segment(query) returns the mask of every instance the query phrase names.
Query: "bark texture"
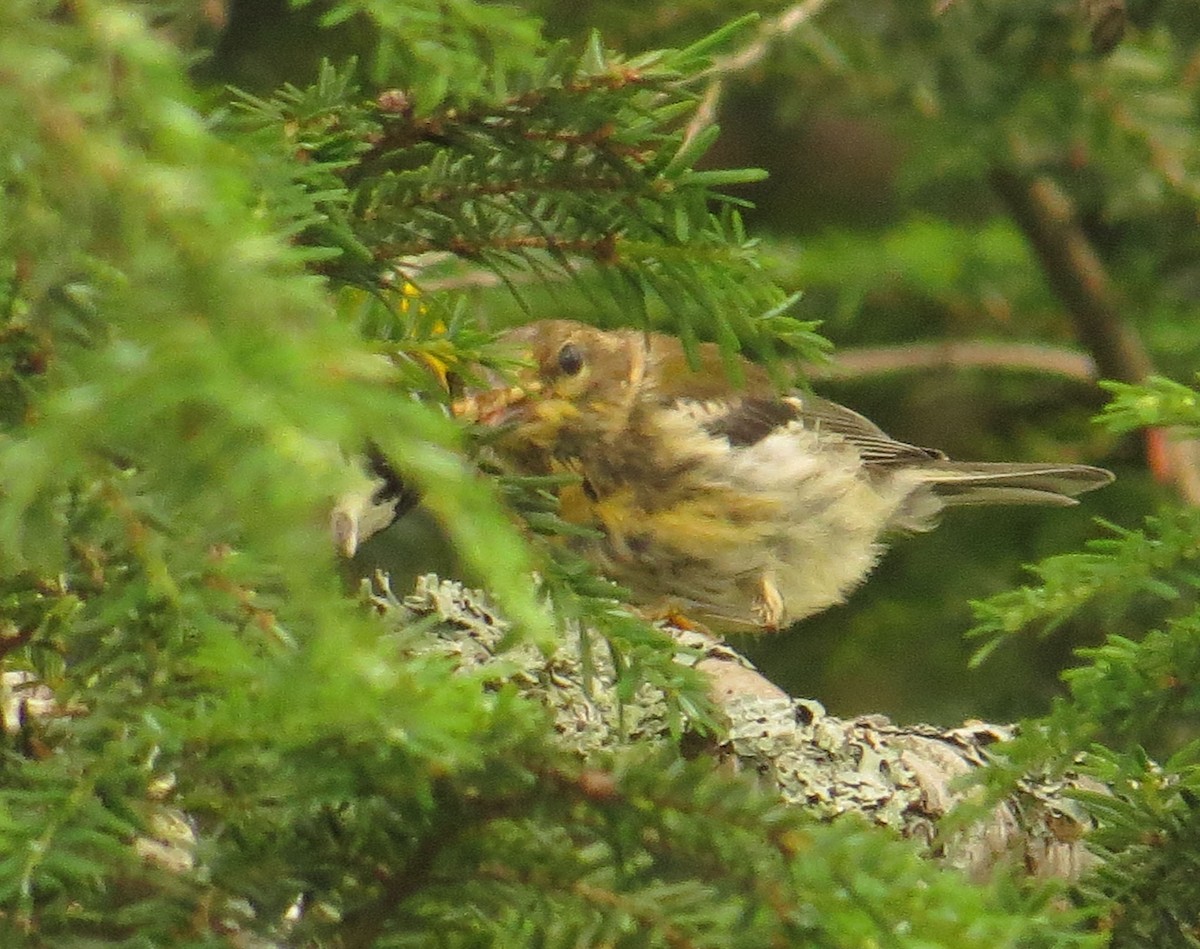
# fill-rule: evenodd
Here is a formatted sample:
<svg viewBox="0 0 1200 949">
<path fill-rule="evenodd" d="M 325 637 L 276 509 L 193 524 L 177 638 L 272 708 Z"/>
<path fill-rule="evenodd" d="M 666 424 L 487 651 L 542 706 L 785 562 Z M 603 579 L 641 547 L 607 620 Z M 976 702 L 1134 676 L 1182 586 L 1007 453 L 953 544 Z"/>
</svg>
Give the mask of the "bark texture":
<svg viewBox="0 0 1200 949">
<path fill-rule="evenodd" d="M 722 641 L 696 631 L 666 627 L 680 646 L 677 661 L 704 673 L 721 719 L 722 733 L 704 740 L 701 752 L 711 754 L 715 765 L 757 774 L 776 788 L 783 801 L 826 819 L 851 812 L 923 842 L 931 856 L 982 880 L 999 865 L 1015 863 L 1037 878 L 1075 879 L 1096 860 L 1082 843 L 1090 822 L 1065 792 L 1074 786 L 1097 791 L 1098 785 L 1072 778 L 1051 782 L 1028 777 L 1015 794 L 974 821 L 943 832 L 942 821 L 955 805 L 978 794 L 968 776 L 988 762 L 989 747 L 1014 735 L 1014 726 L 969 722 L 951 730 L 924 725 L 897 725 L 879 714 L 844 720 L 831 716 L 815 700 L 792 698 L 758 673 L 749 662 Z M 645 685 L 629 702 L 618 702 L 613 666 L 603 652 L 588 645 L 603 640 L 566 629 L 556 652 L 547 656 L 531 646 L 500 648 L 508 628 L 481 593 L 431 575 L 420 578 L 413 593 L 399 600 L 380 577 L 372 597 L 378 608 L 405 623 L 421 618 L 437 620 L 424 647 L 441 652 L 472 673 L 495 668 L 497 680 L 509 682 L 553 711 L 560 742 L 585 757 L 621 745 L 672 741 L 665 697 Z"/>
</svg>

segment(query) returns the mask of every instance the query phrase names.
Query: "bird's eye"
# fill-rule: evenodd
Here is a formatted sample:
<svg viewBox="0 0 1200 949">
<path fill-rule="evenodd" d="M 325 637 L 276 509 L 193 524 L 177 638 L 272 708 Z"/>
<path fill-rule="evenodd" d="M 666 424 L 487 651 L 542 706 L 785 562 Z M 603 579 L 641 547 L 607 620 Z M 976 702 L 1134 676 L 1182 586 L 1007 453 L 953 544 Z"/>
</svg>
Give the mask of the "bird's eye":
<svg viewBox="0 0 1200 949">
<path fill-rule="evenodd" d="M 559 368 L 564 375 L 573 376 L 580 372 L 584 364 L 584 356 L 579 347 L 571 343 L 565 343 L 558 353 L 557 360 Z"/>
</svg>

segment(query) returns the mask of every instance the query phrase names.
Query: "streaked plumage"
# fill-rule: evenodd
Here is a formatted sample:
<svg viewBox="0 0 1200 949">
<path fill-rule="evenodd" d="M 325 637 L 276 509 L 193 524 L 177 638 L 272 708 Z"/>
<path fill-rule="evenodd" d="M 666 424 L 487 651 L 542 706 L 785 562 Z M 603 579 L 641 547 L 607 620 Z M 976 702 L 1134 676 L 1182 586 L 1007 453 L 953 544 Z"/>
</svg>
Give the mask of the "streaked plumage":
<svg viewBox="0 0 1200 949">
<path fill-rule="evenodd" d="M 569 321 L 544 321 L 510 332 L 506 338 L 533 363 L 514 385 L 463 399 L 455 411 L 482 424 L 505 426 L 494 445 L 503 462 L 522 474 L 576 473 L 581 481 L 561 491 L 563 517 L 599 529 L 602 539 L 579 542 L 581 552 L 648 606 L 680 611 L 717 629 L 776 629 L 838 603 L 867 576 L 882 552 L 881 540 L 891 532 L 929 530 L 946 505 L 1002 503 L 1074 504 L 1073 496 L 1109 483 L 1110 472 L 1078 464 L 955 463 L 939 452 L 896 441 L 858 413 L 826 400 L 804 394 L 777 395 L 762 369 L 745 363 L 746 386 L 735 390 L 727 381 L 719 353 L 709 344 L 700 349 L 701 370 L 691 371 L 677 339 L 632 330 L 604 331 Z"/>
</svg>

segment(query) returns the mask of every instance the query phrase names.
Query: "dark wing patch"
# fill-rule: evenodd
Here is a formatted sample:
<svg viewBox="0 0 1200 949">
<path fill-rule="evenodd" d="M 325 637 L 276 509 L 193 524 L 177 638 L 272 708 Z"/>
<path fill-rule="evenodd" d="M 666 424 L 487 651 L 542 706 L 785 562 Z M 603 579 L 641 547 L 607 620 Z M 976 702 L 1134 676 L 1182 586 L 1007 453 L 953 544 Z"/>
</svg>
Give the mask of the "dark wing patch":
<svg viewBox="0 0 1200 949">
<path fill-rule="evenodd" d="M 853 446 L 859 453 L 865 465 L 883 467 L 943 460 L 947 457 L 940 451 L 918 447 L 894 439 L 865 417 L 836 403 L 818 397 L 797 395 L 780 398 L 748 397 L 725 403 L 682 401 L 675 403 L 694 412 L 701 427 L 712 436 L 726 438 L 732 447 L 746 447 L 756 444 L 777 430 L 797 422 L 814 433 L 831 435 Z"/>
<path fill-rule="evenodd" d="M 755 444 L 776 430 L 801 417 L 800 409 L 792 400 L 761 398 L 746 398 L 723 405 L 722 411 L 713 414 L 701 423 L 702 428 L 712 436 L 726 438 L 732 447 L 743 447 Z"/>
<path fill-rule="evenodd" d="M 785 400 L 796 405 L 798 417 L 804 426 L 817 433 L 826 432 L 841 436 L 858 450 L 865 464 L 878 466 L 901 465 L 933 459 L 946 459 L 945 454 L 937 450 L 924 448 L 899 441 L 891 437 L 867 418 L 852 410 L 831 401 L 814 396 L 804 395 Z"/>
<path fill-rule="evenodd" d="M 372 474 L 381 479 L 383 483 L 372 496 L 372 500 L 377 503 L 396 500 L 394 519 L 398 519 L 415 507 L 421 499 L 419 491 L 410 483 L 403 480 L 374 445 L 369 445 L 366 452 L 367 464 Z"/>
</svg>

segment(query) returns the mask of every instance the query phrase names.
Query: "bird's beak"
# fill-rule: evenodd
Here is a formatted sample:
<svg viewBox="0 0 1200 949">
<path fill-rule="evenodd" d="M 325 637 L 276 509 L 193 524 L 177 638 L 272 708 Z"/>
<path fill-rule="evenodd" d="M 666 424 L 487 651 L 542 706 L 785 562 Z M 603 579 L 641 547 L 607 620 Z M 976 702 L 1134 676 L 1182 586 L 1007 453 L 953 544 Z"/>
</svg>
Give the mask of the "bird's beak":
<svg viewBox="0 0 1200 949">
<path fill-rule="evenodd" d="M 468 395 L 452 403 L 451 410 L 455 417 L 490 427 L 497 427 L 517 419 L 531 410 L 532 400 L 541 390 L 541 384 L 532 382 L 522 386 L 499 387 Z"/>
</svg>

